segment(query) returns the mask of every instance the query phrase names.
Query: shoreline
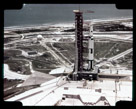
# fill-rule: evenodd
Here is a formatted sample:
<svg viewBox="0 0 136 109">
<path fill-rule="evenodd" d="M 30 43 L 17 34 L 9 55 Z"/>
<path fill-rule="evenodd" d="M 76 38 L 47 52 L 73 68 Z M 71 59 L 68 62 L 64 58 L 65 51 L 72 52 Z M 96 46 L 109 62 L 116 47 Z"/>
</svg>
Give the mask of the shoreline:
<svg viewBox="0 0 136 109">
<path fill-rule="evenodd" d="M 21 29 L 24 28 L 33 28 L 31 27 L 35 28 L 48 27 L 52 26 L 57 27 L 63 27 L 61 26 L 66 27 L 73 27 L 74 25 L 74 21 L 70 21 L 68 22 L 55 23 L 51 23 L 37 24 L 31 24 L 29 25 L 25 24 L 27 25 L 17 26 L 8 26 L 4 27 L 4 30 Z M 105 22 L 115 21 L 126 20 L 131 20 L 132 19 L 133 21 L 133 17 L 121 17 L 119 18 L 106 18 L 98 19 L 84 20 L 84 21 L 88 22 L 93 21 L 94 23 Z"/>
</svg>

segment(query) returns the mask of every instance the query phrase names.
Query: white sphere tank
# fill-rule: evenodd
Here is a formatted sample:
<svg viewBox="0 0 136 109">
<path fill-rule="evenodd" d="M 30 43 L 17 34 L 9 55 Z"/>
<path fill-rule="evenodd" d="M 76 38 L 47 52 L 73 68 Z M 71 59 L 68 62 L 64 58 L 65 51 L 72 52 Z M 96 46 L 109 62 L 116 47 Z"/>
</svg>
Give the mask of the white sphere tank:
<svg viewBox="0 0 136 109">
<path fill-rule="evenodd" d="M 41 35 L 37 35 L 37 39 L 41 40 L 42 38 L 43 40 L 43 36 Z"/>
</svg>

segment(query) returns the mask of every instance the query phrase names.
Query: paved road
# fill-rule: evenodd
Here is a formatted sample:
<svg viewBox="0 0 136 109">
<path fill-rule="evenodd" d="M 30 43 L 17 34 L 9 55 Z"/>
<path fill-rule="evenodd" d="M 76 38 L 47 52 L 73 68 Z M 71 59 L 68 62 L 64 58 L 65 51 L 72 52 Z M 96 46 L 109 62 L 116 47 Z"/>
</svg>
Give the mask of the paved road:
<svg viewBox="0 0 136 109">
<path fill-rule="evenodd" d="M 108 59 L 108 61 L 116 60 L 130 53 L 131 51 L 132 53 L 132 49 L 133 48 L 129 49 L 119 54 Z"/>
<path fill-rule="evenodd" d="M 52 45 L 52 42 L 51 44 L 52 48 L 58 52 L 69 64 L 72 64 L 69 59 L 62 54 L 59 50 Z"/>
<path fill-rule="evenodd" d="M 40 40 L 40 44 L 48 50 L 54 58 L 62 64 L 62 65 L 69 66 L 65 61 L 66 60 L 64 60 L 59 56 L 54 52 L 56 51 L 54 51 L 49 47 L 48 47 L 44 41 L 45 40 L 41 41 Z"/>
<path fill-rule="evenodd" d="M 129 49 L 121 53 L 110 58 L 106 60 L 98 62 L 97 66 L 100 66 L 98 67 L 108 64 L 112 65 L 111 64 L 110 62 L 114 60 L 116 60 L 130 53 L 131 51 L 132 53 L 132 48 Z"/>
<path fill-rule="evenodd" d="M 29 41 L 32 39 L 17 39 L 19 40 L 15 40 L 4 44 L 4 45 L 13 44 L 18 42 Z"/>
</svg>

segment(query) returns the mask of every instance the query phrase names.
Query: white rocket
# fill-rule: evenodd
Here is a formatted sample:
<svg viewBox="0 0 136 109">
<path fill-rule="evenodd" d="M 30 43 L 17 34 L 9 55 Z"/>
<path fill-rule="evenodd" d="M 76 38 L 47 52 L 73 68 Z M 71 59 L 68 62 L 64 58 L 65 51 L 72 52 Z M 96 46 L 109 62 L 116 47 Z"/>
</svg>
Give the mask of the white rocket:
<svg viewBox="0 0 136 109">
<path fill-rule="evenodd" d="M 94 45 L 93 32 L 93 25 L 94 24 L 90 23 L 90 29 L 89 33 L 88 46 L 88 51 L 89 49 L 88 56 L 88 70 L 93 70 L 93 66 L 94 56 Z"/>
</svg>

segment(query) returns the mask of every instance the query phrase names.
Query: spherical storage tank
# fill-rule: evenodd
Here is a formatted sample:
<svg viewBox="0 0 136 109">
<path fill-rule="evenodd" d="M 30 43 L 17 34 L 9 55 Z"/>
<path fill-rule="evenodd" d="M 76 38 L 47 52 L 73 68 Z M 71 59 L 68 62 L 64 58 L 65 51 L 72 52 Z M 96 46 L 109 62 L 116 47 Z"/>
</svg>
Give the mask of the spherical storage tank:
<svg viewBox="0 0 136 109">
<path fill-rule="evenodd" d="M 41 35 L 37 35 L 37 39 L 40 40 L 42 40 L 43 36 Z"/>
</svg>

